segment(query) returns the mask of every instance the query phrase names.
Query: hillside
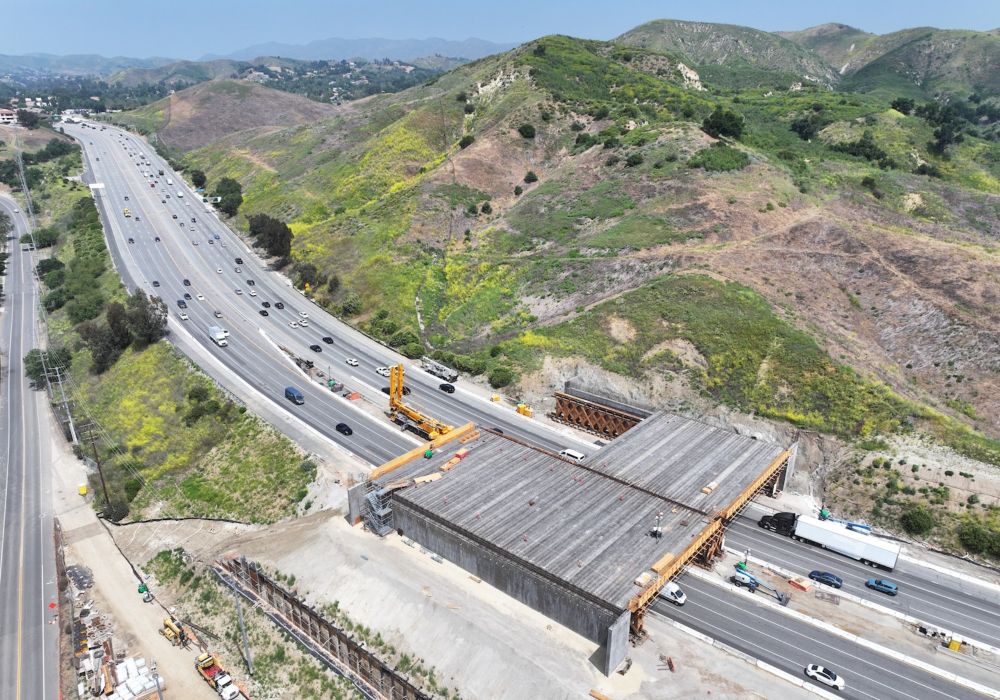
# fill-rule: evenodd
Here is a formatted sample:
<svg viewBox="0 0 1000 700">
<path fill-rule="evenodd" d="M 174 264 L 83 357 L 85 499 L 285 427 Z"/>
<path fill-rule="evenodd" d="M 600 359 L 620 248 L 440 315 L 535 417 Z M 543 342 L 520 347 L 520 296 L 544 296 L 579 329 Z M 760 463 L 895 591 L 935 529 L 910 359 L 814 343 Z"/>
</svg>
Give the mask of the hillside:
<svg viewBox="0 0 1000 700">
<path fill-rule="evenodd" d="M 228 60 L 218 60 L 209 62 L 179 61 L 152 68 L 130 68 L 117 72 L 108 78 L 109 84 L 127 87 L 133 87 L 141 85 L 162 83 L 177 88 L 216 79 L 237 77 L 239 73 L 249 67 L 249 64 Z"/>
<path fill-rule="evenodd" d="M 543 407 L 552 389 L 573 375 L 625 398 L 704 415 L 720 405 L 770 420 L 774 430 L 803 441 L 832 472 L 852 469 L 834 445 L 894 446 L 908 434 L 924 435 L 949 455 L 1000 464 L 1000 312 L 994 300 L 1000 296 L 1000 144 L 981 138 L 976 123 L 951 124 L 964 136 L 932 150 L 939 111 L 901 114 L 881 95 L 847 94 L 817 86 L 721 88 L 678 66 L 679 56 L 631 45 L 550 36 L 464 66 L 402 93 L 376 96 L 297 127 L 238 130 L 187 153 L 183 162 L 206 171 L 210 184 L 225 175 L 242 181 L 245 202 L 235 224 L 258 212 L 288 221 L 294 233 L 290 278 L 326 307 L 409 354 L 429 352 Z M 709 135 L 718 108 L 743 130 L 738 138 Z M 747 66 L 715 66 L 728 85 L 737 85 Z M 910 501 L 898 498 L 878 516 L 889 518 Z"/>
<path fill-rule="evenodd" d="M 205 56 L 204 60 L 223 58 L 247 61 L 260 56 L 278 56 L 302 60 L 329 60 L 356 59 L 377 60 L 386 58 L 408 61 L 412 61 L 426 56 L 437 55 L 456 57 L 468 60 L 503 52 L 513 48 L 515 44 L 493 42 L 475 38 L 457 41 L 437 38 L 411 39 L 361 38 L 356 39 L 328 38 L 301 44 L 271 42 L 250 46 L 223 56 Z"/>
<path fill-rule="evenodd" d="M 257 129 L 274 129 L 306 124 L 337 114 L 337 109 L 302 97 L 251 83 L 222 80 L 203 83 L 176 93 L 127 114 L 119 115 L 119 120 L 145 131 L 155 131 L 163 145 L 168 149 L 182 152 L 201 147 L 238 132 Z"/>
<path fill-rule="evenodd" d="M 797 31 L 775 32 L 780 36 L 790 40 L 814 52 L 839 71 L 846 66 L 849 59 L 862 46 L 875 35 L 847 25 L 835 23 L 829 23 Z"/>
<path fill-rule="evenodd" d="M 835 71 L 818 55 L 794 42 L 774 34 L 742 26 L 672 20 L 657 20 L 639 26 L 614 39 L 615 43 L 679 55 L 690 65 L 698 69 L 704 79 L 728 86 L 756 84 L 780 84 L 785 87 L 792 81 L 804 81 L 827 85 L 835 84 L 837 77 Z"/>
<path fill-rule="evenodd" d="M 134 67 L 151 68 L 171 63 L 174 59 L 162 58 L 152 58 L 144 59 L 124 57 L 114 57 L 110 58 L 98 55 L 56 55 L 39 53 L 20 55 L 0 55 L 0 74 L 12 74 L 16 76 L 43 76 L 56 75 L 79 76 L 107 76 L 119 71 Z"/>
</svg>

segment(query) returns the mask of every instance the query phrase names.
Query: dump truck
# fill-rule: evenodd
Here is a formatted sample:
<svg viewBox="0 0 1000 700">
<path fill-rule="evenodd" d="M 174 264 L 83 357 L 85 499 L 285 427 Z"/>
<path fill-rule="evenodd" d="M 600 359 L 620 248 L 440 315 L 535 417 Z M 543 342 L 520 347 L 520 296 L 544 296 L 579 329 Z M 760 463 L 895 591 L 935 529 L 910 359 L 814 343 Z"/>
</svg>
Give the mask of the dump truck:
<svg viewBox="0 0 1000 700">
<path fill-rule="evenodd" d="M 900 550 L 899 544 L 848 527 L 842 522 L 823 520 L 806 515 L 797 515 L 793 513 L 778 513 L 763 517 L 758 521 L 759 526 L 810 544 L 824 548 L 873 566 L 892 571 L 896 564 Z"/>
<path fill-rule="evenodd" d="M 196 658 L 195 667 L 210 686 L 215 689 L 223 700 L 234 700 L 242 695 L 241 691 L 235 684 L 229 674 L 225 672 L 211 653 L 203 653 Z"/>
<path fill-rule="evenodd" d="M 459 375 L 457 371 L 446 366 L 436 361 L 429 357 L 425 356 L 421 358 L 422 368 L 429 373 L 443 379 L 447 382 L 454 382 L 458 379 Z"/>
</svg>

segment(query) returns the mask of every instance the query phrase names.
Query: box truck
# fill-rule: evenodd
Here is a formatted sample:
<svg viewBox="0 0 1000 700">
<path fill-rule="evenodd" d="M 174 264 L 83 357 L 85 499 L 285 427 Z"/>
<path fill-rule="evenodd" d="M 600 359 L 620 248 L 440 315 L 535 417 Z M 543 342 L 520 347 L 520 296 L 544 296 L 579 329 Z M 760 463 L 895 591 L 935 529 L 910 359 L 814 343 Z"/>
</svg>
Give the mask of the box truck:
<svg viewBox="0 0 1000 700">
<path fill-rule="evenodd" d="M 225 330 L 217 326 L 211 326 L 208 330 L 209 336 L 216 345 L 220 347 L 225 347 L 229 344 L 227 338 L 228 334 Z"/>
<path fill-rule="evenodd" d="M 791 513 L 778 513 L 762 517 L 758 522 L 759 526 L 804 542 L 830 550 L 872 566 L 877 566 L 890 571 L 895 567 L 900 549 L 900 544 L 847 528 L 843 523 L 821 520 L 810 516 Z"/>
</svg>

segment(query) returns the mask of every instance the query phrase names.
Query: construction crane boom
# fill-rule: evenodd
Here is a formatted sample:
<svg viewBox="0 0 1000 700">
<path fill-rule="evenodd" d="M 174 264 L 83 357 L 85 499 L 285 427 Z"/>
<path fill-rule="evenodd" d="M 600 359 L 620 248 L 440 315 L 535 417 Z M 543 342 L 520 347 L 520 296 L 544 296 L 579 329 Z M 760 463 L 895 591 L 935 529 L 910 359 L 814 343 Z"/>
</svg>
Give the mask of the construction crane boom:
<svg viewBox="0 0 1000 700">
<path fill-rule="evenodd" d="M 404 366 L 400 363 L 390 368 L 389 416 L 395 422 L 418 433 L 426 439 L 431 440 L 451 432 L 453 427 L 428 416 L 405 404 L 403 400 L 404 390 Z"/>
</svg>

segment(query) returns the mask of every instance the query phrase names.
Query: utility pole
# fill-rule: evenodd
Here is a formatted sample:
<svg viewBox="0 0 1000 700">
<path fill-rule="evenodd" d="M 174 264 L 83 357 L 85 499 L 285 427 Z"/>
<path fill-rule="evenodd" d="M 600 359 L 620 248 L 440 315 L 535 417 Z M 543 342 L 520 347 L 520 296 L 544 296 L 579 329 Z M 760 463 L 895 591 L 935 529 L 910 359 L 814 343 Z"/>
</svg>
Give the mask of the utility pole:
<svg viewBox="0 0 1000 700">
<path fill-rule="evenodd" d="M 238 616 L 242 639 L 245 651 L 244 653 L 249 675 L 253 677 L 253 665 L 252 656 L 247 636 L 241 602 L 241 596 L 239 592 L 236 592 L 236 601 Z"/>
<path fill-rule="evenodd" d="M 93 432 L 91 432 L 89 436 L 93 451 L 94 457 L 97 467 L 104 495 L 106 505 L 110 505 L 110 501 L 103 473 L 102 465 L 99 456 Z"/>
<path fill-rule="evenodd" d="M 60 372 L 58 367 L 54 367 L 60 389 L 64 411 L 68 421 L 73 445 L 74 444 L 79 444 L 72 415 L 69 409 Z"/>
</svg>

